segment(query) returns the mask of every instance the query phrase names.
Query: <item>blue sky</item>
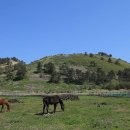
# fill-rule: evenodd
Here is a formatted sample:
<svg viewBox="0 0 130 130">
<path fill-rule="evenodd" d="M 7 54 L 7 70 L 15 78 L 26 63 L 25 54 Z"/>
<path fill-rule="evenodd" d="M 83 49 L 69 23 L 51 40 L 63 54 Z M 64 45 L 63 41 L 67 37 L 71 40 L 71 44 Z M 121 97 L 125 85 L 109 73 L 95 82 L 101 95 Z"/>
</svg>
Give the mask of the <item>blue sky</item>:
<svg viewBox="0 0 130 130">
<path fill-rule="evenodd" d="M 53 55 L 61 53 L 66 53 L 64 54 L 73 53 L 87 52 L 90 53 L 96 53 L 100 51 L 111 53 L 114 57 L 123 59 L 130 62 L 130 0 L 0 0 L 0 57 L 12 57 L 14 56 L 28 63 L 32 61 L 37 60 L 45 56 Z"/>
</svg>

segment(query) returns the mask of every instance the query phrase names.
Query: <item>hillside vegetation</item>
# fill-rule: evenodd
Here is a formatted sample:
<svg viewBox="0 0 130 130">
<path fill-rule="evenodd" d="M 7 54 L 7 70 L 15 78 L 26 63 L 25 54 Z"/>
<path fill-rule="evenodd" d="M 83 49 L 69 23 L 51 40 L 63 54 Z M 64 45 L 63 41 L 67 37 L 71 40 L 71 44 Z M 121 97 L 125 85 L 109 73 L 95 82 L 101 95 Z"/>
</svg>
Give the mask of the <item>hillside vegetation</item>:
<svg viewBox="0 0 130 130">
<path fill-rule="evenodd" d="M 18 58 L 1 59 L 0 66 L 0 90 L 8 90 L 13 91 L 17 90 L 22 91 L 35 91 L 40 92 L 38 91 L 49 92 L 58 92 L 83 91 L 87 89 L 89 90 L 92 89 L 130 89 L 130 64 L 127 62 L 120 59 L 113 58 L 111 54 L 107 54 L 103 52 L 99 52 L 98 54 L 91 54 L 93 53 L 87 54 L 88 53 L 81 54 L 83 53 L 77 54 L 62 54 L 51 56 L 45 57 L 39 60 L 33 62 L 29 64 L 25 64 L 24 62 L 17 59 Z"/>
</svg>

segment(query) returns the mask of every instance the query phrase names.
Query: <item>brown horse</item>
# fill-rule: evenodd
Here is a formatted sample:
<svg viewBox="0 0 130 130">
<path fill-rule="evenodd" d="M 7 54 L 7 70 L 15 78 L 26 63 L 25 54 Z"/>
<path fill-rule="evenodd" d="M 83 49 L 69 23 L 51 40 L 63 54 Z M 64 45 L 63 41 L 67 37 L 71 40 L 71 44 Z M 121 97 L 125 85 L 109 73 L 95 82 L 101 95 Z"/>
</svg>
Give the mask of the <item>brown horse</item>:
<svg viewBox="0 0 130 130">
<path fill-rule="evenodd" d="M 7 111 L 10 111 L 10 106 L 9 102 L 5 99 L 0 99 L 0 105 L 2 105 L 1 109 L 1 113 L 4 108 L 4 105 L 6 105 L 7 109 Z"/>
</svg>

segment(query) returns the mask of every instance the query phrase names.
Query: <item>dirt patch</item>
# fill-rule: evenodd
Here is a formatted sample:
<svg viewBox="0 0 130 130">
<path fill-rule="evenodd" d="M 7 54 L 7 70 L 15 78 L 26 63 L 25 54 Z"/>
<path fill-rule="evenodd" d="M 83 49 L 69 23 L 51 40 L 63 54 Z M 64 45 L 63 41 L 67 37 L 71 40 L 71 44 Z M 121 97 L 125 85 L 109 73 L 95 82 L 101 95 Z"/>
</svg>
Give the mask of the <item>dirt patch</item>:
<svg viewBox="0 0 130 130">
<path fill-rule="evenodd" d="M 109 105 L 105 102 L 101 102 L 99 103 L 94 103 L 94 105 L 98 106 L 96 107 L 101 107 L 102 106 Z"/>
<path fill-rule="evenodd" d="M 9 99 L 8 102 L 13 103 L 23 103 L 23 102 L 17 99 Z"/>
<path fill-rule="evenodd" d="M 130 112 L 130 110 L 127 108 L 123 107 L 119 107 L 114 110 L 116 112 Z"/>
</svg>

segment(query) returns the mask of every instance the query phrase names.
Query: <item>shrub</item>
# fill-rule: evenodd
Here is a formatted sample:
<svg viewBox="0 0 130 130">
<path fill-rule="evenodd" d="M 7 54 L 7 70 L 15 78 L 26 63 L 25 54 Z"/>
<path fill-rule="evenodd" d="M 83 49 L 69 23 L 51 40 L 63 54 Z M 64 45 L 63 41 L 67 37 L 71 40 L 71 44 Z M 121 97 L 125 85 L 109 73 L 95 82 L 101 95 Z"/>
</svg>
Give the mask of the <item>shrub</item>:
<svg viewBox="0 0 130 130">
<path fill-rule="evenodd" d="M 109 83 L 105 86 L 101 88 L 105 89 L 112 90 L 126 89 L 130 89 L 130 82 L 123 82 L 113 81 Z"/>
</svg>

